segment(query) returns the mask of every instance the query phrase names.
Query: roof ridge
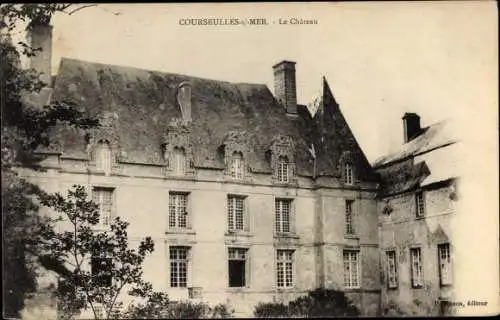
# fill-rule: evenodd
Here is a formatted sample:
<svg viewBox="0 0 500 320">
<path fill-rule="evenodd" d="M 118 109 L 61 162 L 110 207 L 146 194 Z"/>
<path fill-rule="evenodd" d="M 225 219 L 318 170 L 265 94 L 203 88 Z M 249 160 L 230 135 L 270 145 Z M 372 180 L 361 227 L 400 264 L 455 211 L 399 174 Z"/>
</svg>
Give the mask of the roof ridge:
<svg viewBox="0 0 500 320">
<path fill-rule="evenodd" d="M 94 61 L 84 60 L 76 58 L 66 57 L 61 57 L 60 65 L 65 61 L 71 61 L 79 63 L 98 65 L 126 69 L 130 69 L 140 71 L 158 73 L 166 75 L 171 75 L 175 76 L 186 77 L 197 80 L 218 82 L 219 83 L 225 83 L 235 85 L 242 85 L 263 86 L 267 87 L 267 85 L 263 83 L 238 82 L 233 82 L 229 81 L 210 78 L 206 78 L 194 76 L 188 74 L 176 73 L 159 70 L 153 70 L 140 67 L 118 64 L 106 63 Z"/>
</svg>

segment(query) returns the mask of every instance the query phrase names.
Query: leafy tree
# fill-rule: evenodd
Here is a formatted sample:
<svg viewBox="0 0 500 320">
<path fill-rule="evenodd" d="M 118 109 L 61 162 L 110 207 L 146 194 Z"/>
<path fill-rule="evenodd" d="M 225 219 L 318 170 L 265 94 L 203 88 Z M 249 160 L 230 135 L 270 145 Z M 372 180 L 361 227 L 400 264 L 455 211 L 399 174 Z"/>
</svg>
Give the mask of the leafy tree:
<svg viewBox="0 0 500 320">
<path fill-rule="evenodd" d="M 57 273 L 60 277 L 57 294 L 61 309 L 68 317 L 84 308 L 91 308 L 97 319 L 96 305 L 104 307 L 105 314 L 109 317 L 121 315 L 117 309 L 123 305 L 119 298 L 126 293 L 132 296 L 147 299 L 149 305 L 156 304 L 168 304 L 168 297 L 163 293 L 153 292 L 152 285 L 142 279 L 143 272 L 142 264 L 147 254 L 154 250 L 154 244 L 150 237 L 143 238 L 136 249 L 130 249 L 127 232 L 128 223 L 117 217 L 112 222 L 108 230 L 97 230 L 96 226 L 99 222 L 98 206 L 87 198 L 87 194 L 84 187 L 75 185 L 69 190 L 66 197 L 58 193 L 40 195 L 41 203 L 56 212 L 44 226 L 41 234 L 39 247 L 44 267 Z M 103 267 L 96 265 L 100 262 L 105 262 Z"/>
<path fill-rule="evenodd" d="M 48 105 L 43 108 L 38 108 L 28 105 L 23 98 L 27 95 L 39 92 L 46 85 L 39 80 L 39 74 L 33 70 L 24 70 L 20 68 L 20 56 L 31 57 L 39 52 L 41 48 L 33 48 L 21 41 L 16 47 L 11 38 L 11 33 L 23 23 L 29 28 L 37 24 L 48 24 L 56 12 L 72 13 L 82 7 L 69 4 L 0 4 L 0 98 L 2 130 L 1 139 L 2 201 L 2 225 L 3 269 L 2 276 L 4 281 L 3 294 L 4 317 L 19 317 L 19 312 L 23 307 L 25 294 L 34 290 L 36 286 L 35 274 L 36 266 L 37 236 L 44 223 L 44 219 L 37 215 L 38 206 L 31 200 L 39 193 L 40 189 L 19 177 L 15 167 L 33 167 L 37 169 L 37 164 L 40 159 L 34 152 L 37 148 L 49 146 L 52 142 L 48 134 L 51 128 L 60 123 L 83 128 L 97 125 L 97 120 L 87 118 L 75 105 L 60 103 Z"/>
</svg>

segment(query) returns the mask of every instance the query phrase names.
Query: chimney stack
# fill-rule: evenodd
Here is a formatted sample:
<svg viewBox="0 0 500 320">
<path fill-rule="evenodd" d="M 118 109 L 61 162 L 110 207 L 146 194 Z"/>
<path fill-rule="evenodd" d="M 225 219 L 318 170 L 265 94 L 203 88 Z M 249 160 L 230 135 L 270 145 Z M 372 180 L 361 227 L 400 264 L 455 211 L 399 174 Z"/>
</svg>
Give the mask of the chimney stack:
<svg viewBox="0 0 500 320">
<path fill-rule="evenodd" d="M 410 141 L 416 137 L 421 133 L 420 118 L 417 113 L 405 113 L 403 117 L 402 116 L 403 121 L 404 131 L 404 142 L 406 143 Z"/>
<path fill-rule="evenodd" d="M 275 95 L 279 103 L 280 103 L 286 108 L 286 112 L 290 114 L 297 114 L 296 82 L 295 71 L 295 62 L 289 61 L 284 60 L 273 66 L 274 73 L 274 77 Z"/>
<path fill-rule="evenodd" d="M 33 68 L 38 72 L 42 73 L 40 80 L 49 85 L 51 81 L 51 70 L 52 48 L 52 27 L 50 24 L 36 23 L 38 24 L 33 24 L 28 27 L 27 38 L 27 42 L 31 47 L 33 49 L 41 48 L 41 51 L 37 51 L 35 56 L 29 58 L 28 68 Z"/>
</svg>

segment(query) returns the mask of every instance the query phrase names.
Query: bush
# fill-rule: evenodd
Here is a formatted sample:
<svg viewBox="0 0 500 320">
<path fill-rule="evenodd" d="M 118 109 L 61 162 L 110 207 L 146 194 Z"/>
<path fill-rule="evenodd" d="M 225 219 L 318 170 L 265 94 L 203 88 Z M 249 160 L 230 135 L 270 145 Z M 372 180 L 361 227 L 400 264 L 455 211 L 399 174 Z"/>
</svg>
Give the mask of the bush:
<svg viewBox="0 0 500 320">
<path fill-rule="evenodd" d="M 143 304 L 130 308 L 124 313 L 120 315 L 120 318 L 133 319 L 196 319 L 219 318 L 231 318 L 233 311 L 223 304 L 218 304 L 212 307 L 203 302 L 180 301 L 178 302 L 169 301 L 164 299 L 163 301 L 156 301 Z"/>
<path fill-rule="evenodd" d="M 286 305 L 282 303 L 259 303 L 254 309 L 254 316 L 258 318 L 279 317 L 313 317 L 350 316 L 354 317 L 359 315 L 359 311 L 345 295 L 342 291 L 323 289 L 316 289 L 306 296 L 300 297 L 293 301 L 291 301 Z"/>
<path fill-rule="evenodd" d="M 284 303 L 260 303 L 255 306 L 254 311 L 254 316 L 258 318 L 268 318 L 285 317 L 289 317 L 290 315 L 288 306 L 283 304 Z"/>
</svg>

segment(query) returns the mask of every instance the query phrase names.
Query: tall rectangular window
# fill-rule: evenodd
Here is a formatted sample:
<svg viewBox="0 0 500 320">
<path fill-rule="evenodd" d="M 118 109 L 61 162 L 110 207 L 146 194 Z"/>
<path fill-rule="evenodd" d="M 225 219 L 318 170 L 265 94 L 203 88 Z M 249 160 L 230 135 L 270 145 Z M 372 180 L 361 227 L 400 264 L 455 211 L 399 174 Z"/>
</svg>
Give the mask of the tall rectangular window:
<svg viewBox="0 0 500 320">
<path fill-rule="evenodd" d="M 355 231 L 353 217 L 353 212 L 354 200 L 346 200 L 345 203 L 345 220 L 346 226 L 345 224 L 346 230 L 346 234 L 355 234 Z"/>
<path fill-rule="evenodd" d="M 289 288 L 293 287 L 293 266 L 294 250 L 277 250 L 277 288 Z"/>
<path fill-rule="evenodd" d="M 452 284 L 452 266 L 450 250 L 450 246 L 447 242 L 446 244 L 442 244 L 438 245 L 438 256 L 439 264 L 440 284 L 443 286 Z"/>
<path fill-rule="evenodd" d="M 229 287 L 246 287 L 247 255 L 247 249 L 239 248 L 229 248 L 228 255 L 228 269 Z"/>
<path fill-rule="evenodd" d="M 170 283 L 171 287 L 186 287 L 187 285 L 188 258 L 188 248 L 179 246 L 172 246 L 169 248 L 170 254 Z"/>
<path fill-rule="evenodd" d="M 284 233 L 291 232 L 291 200 L 287 199 L 275 199 L 275 226 L 276 232 L 280 233 Z"/>
<path fill-rule="evenodd" d="M 244 207 L 244 202 L 245 198 L 241 196 L 228 195 L 228 230 L 244 230 L 245 225 L 244 220 L 244 216 L 245 212 Z"/>
<path fill-rule="evenodd" d="M 351 250 L 343 250 L 344 276 L 344 284 L 345 288 L 359 288 L 359 251 Z"/>
<path fill-rule="evenodd" d="M 101 287 L 108 287 L 112 285 L 112 259 L 110 258 L 93 256 L 91 259 L 91 271 L 93 283 Z"/>
<path fill-rule="evenodd" d="M 412 287 L 414 288 L 418 288 L 423 286 L 423 271 L 422 258 L 421 249 L 419 248 L 411 248 L 410 251 L 411 273 L 411 277 Z"/>
<path fill-rule="evenodd" d="M 187 228 L 188 224 L 187 225 L 188 215 L 187 209 L 188 193 L 169 193 L 169 228 Z"/>
<path fill-rule="evenodd" d="M 417 192 L 415 196 L 416 206 L 416 216 L 419 217 L 423 217 L 425 214 L 425 201 L 423 192 Z"/>
<path fill-rule="evenodd" d="M 112 217 L 112 211 L 113 205 L 112 201 L 113 197 L 113 189 L 109 188 L 95 187 L 92 191 L 92 201 L 98 205 L 99 215 L 99 225 L 102 227 L 109 227 Z"/>
<path fill-rule="evenodd" d="M 386 251 L 387 271 L 387 276 L 388 288 L 389 288 L 393 289 L 398 287 L 397 265 L 396 252 L 397 251 L 392 250 L 390 251 Z"/>
</svg>

